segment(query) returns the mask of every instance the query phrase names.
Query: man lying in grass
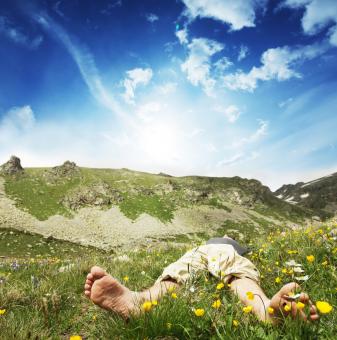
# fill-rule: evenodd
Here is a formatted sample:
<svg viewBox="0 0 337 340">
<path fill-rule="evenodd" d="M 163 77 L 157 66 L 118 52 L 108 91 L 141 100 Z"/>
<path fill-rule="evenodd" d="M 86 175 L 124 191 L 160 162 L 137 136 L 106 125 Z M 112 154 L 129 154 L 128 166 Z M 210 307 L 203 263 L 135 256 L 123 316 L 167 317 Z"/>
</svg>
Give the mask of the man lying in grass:
<svg viewBox="0 0 337 340">
<path fill-rule="evenodd" d="M 175 262 L 166 267 L 161 275 L 152 287 L 142 292 L 132 292 L 101 268 L 94 265 L 87 277 L 84 288 L 84 294 L 99 306 L 127 318 L 131 315 L 136 315 L 140 313 L 144 302 L 158 300 L 166 293 L 176 289 L 188 281 L 194 275 L 205 269 L 214 276 L 220 279 L 223 284 L 228 286 L 239 298 L 242 303 L 256 315 L 259 320 L 266 322 L 277 323 L 281 318 L 290 314 L 294 318 L 299 317 L 304 320 L 317 320 L 319 316 L 316 308 L 306 293 L 294 294 L 300 289 L 299 285 L 293 282 L 285 285 L 269 300 L 260 287 L 260 274 L 252 262 L 243 256 L 248 251 L 226 235 L 222 238 L 210 239 L 206 244 L 192 249 Z M 305 314 L 303 309 L 305 305 L 309 305 L 309 315 Z"/>
</svg>

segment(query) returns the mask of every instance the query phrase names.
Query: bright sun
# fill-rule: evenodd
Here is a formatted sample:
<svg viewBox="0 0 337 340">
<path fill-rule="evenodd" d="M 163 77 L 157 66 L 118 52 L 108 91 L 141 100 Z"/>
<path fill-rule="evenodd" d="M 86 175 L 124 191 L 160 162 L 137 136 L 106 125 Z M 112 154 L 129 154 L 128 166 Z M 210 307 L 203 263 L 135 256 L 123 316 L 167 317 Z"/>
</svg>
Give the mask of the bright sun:
<svg viewBox="0 0 337 340">
<path fill-rule="evenodd" d="M 140 134 L 139 138 L 140 146 L 143 151 L 147 157 L 155 162 L 165 163 L 169 163 L 177 158 L 179 151 L 178 144 L 179 146 L 179 135 L 177 127 L 169 123 L 168 124 L 156 122 L 148 125 L 143 128 Z"/>
</svg>

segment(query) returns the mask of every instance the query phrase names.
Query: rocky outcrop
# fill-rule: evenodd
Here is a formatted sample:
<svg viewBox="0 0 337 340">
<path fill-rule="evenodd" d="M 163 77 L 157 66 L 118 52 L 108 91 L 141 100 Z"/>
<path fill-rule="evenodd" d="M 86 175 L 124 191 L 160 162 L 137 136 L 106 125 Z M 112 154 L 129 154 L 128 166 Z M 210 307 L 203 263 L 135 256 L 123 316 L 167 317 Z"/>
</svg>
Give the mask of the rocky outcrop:
<svg viewBox="0 0 337 340">
<path fill-rule="evenodd" d="M 9 161 L 0 166 L 0 174 L 9 175 L 13 175 L 22 173 L 24 170 L 22 166 L 21 167 L 21 162 L 19 158 L 13 155 L 11 157 Z"/>
<path fill-rule="evenodd" d="M 60 166 L 56 166 L 51 169 L 50 172 L 54 175 L 58 177 L 70 177 L 79 173 L 80 169 L 79 168 L 76 164 L 77 163 L 73 162 L 67 160 Z"/>
<path fill-rule="evenodd" d="M 73 210 L 77 210 L 82 207 L 95 206 L 105 208 L 109 207 L 113 204 L 119 204 L 123 199 L 123 197 L 119 191 L 110 187 L 107 183 L 99 183 L 89 186 L 80 186 L 73 190 L 68 193 L 61 201 L 62 204 L 68 208 Z"/>
</svg>

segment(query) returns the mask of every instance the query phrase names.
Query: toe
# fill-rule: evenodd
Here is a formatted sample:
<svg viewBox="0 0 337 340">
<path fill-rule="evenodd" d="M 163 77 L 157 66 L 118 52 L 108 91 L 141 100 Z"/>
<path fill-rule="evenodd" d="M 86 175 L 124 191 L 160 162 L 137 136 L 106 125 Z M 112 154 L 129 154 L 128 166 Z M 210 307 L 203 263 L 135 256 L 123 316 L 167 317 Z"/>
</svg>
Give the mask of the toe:
<svg viewBox="0 0 337 340">
<path fill-rule="evenodd" d="M 90 291 L 86 290 L 85 289 L 84 294 L 88 297 L 90 297 Z"/>
<path fill-rule="evenodd" d="M 92 280 L 87 279 L 85 282 L 85 284 L 87 284 L 91 286 L 92 286 L 93 282 Z"/>
<path fill-rule="evenodd" d="M 87 284 L 86 283 L 84 287 L 86 291 L 89 291 L 91 288 L 91 286 Z"/>
<path fill-rule="evenodd" d="M 90 272 L 87 276 L 87 279 L 90 280 L 94 280 L 94 278 L 92 274 Z"/>
<path fill-rule="evenodd" d="M 102 268 L 97 266 L 93 266 L 91 269 L 90 273 L 91 273 L 94 280 L 100 279 L 101 278 L 107 275 L 107 273 Z"/>
</svg>

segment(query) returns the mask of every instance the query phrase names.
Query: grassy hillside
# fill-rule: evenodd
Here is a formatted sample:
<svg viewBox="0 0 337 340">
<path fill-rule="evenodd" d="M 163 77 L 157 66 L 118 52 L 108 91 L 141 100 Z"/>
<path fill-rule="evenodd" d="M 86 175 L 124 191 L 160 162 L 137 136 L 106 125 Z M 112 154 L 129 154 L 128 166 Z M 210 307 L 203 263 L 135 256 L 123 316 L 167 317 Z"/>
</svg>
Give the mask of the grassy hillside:
<svg viewBox="0 0 337 340">
<path fill-rule="evenodd" d="M 168 295 L 149 311 L 137 319 L 132 319 L 127 323 L 115 316 L 95 306 L 83 296 L 83 282 L 88 271 L 93 264 L 101 265 L 132 289 L 139 290 L 151 285 L 167 264 L 178 258 L 188 249 L 201 243 L 200 236 L 191 239 L 184 239 L 182 243 L 164 240 L 151 247 L 137 248 L 130 252 L 104 253 L 73 245 L 50 240 L 47 247 L 41 247 L 38 252 L 32 252 L 44 239 L 39 236 L 16 233 L 14 238 L 10 230 L 2 231 L 0 250 L 5 242 L 11 243 L 12 254 L 8 257 L 0 259 L 0 319 L 1 339 L 68 339 L 73 335 L 78 335 L 85 339 L 261 339 L 335 339 L 337 320 L 337 300 L 336 269 L 337 253 L 336 242 L 330 237 L 329 232 L 336 222 L 324 225 L 316 230 L 312 229 L 284 232 L 277 230 L 259 239 L 253 232 L 246 236 L 250 241 L 253 252 L 249 255 L 260 271 L 262 276 L 262 285 L 269 297 L 276 293 L 283 283 L 294 280 L 302 283 L 303 290 L 309 293 L 312 299 L 329 302 L 334 308 L 330 314 L 322 315 L 320 322 L 313 324 L 288 319 L 279 327 L 261 324 L 253 315 L 243 313 L 241 304 L 230 293 L 228 289 L 216 290 L 218 281 L 204 273 L 194 282 L 178 291 L 176 300 Z M 302 265 L 305 272 L 297 275 L 285 263 L 290 260 L 294 260 Z M 202 308 L 206 311 L 203 317 L 197 317 L 194 313 L 195 308 Z M 219 298 L 222 304 L 219 309 L 212 308 L 212 303 Z M 308 275 L 308 281 L 296 280 L 299 275 Z M 306 260 L 309 255 L 315 256 L 313 263 Z M 57 254 L 50 252 L 51 248 L 57 250 Z M 33 248 L 27 248 L 27 244 L 31 244 Z M 61 248 L 73 251 L 61 251 Z M 233 325 L 235 319 L 239 324 Z"/>
<path fill-rule="evenodd" d="M 155 217 L 164 222 L 172 220 L 174 212 L 178 207 L 188 207 L 192 205 L 206 205 L 230 211 L 233 205 L 238 205 L 258 211 L 265 215 L 270 215 L 282 219 L 300 220 L 305 216 L 311 216 L 309 211 L 292 205 L 275 198 L 269 189 L 256 180 L 249 180 L 238 177 L 226 178 L 219 178 L 192 176 L 188 177 L 172 177 L 164 175 L 157 175 L 133 171 L 126 169 L 105 169 L 73 168 L 69 170 L 62 166 L 55 168 L 30 168 L 19 174 L 5 177 L 5 186 L 6 194 L 15 200 L 18 207 L 26 210 L 40 220 L 44 220 L 53 215 L 57 214 L 72 216 L 75 211 L 82 207 L 95 206 L 105 209 L 117 204 L 124 215 L 134 220 L 144 212 Z"/>
</svg>

